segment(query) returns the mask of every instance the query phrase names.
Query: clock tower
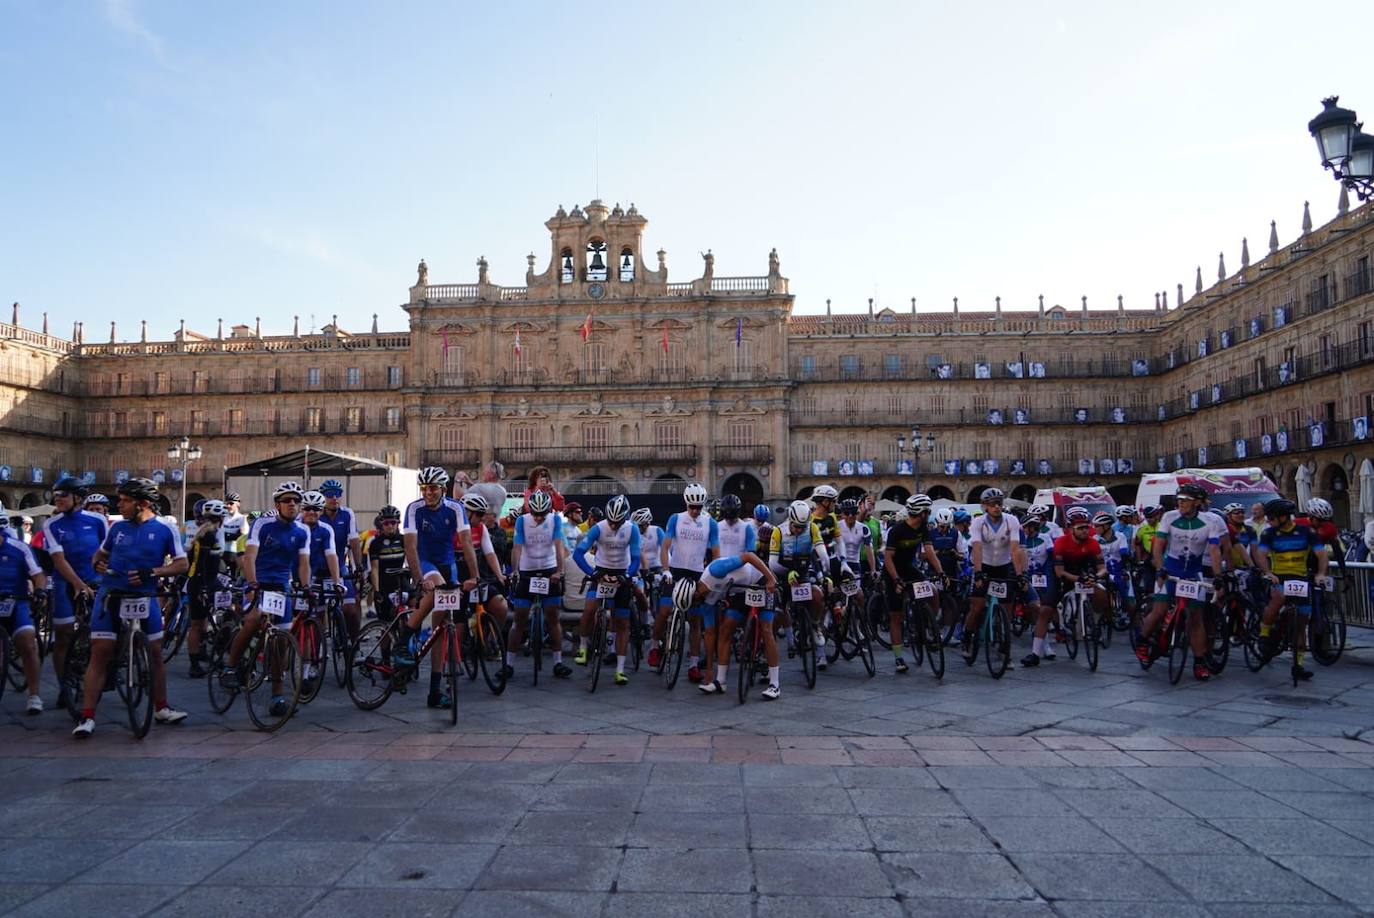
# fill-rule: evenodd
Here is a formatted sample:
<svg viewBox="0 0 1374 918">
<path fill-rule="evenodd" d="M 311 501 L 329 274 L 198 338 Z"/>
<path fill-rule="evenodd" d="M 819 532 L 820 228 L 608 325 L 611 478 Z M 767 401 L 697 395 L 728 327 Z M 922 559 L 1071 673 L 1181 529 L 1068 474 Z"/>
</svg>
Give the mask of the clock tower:
<svg viewBox="0 0 1374 918">
<path fill-rule="evenodd" d="M 529 254 L 526 282 L 530 298 L 558 300 L 609 299 L 660 296 L 666 293 L 667 275 L 664 251 L 657 252 L 657 269 L 649 270 L 644 263 L 642 248 L 646 221 L 633 204 L 626 211 L 618 204 L 609 209 L 600 199 L 594 199 L 584 209 L 576 204 L 569 213 L 561 206 L 545 224 L 550 232 L 550 259 L 542 273 L 535 273 L 536 255 Z"/>
</svg>

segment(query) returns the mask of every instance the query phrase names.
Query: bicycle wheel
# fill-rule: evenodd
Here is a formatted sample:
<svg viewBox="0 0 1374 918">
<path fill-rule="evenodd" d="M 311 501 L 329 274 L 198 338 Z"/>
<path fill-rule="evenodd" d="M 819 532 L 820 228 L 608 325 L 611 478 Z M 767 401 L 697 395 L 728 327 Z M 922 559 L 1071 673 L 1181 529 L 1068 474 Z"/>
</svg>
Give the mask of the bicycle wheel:
<svg viewBox="0 0 1374 918">
<path fill-rule="evenodd" d="M 185 638 L 189 625 L 189 613 L 181 599 L 179 594 L 168 595 L 169 605 L 164 612 L 164 633 L 161 652 L 164 662 L 169 662 L 176 656 Z"/>
<path fill-rule="evenodd" d="M 804 676 L 808 689 L 814 689 L 817 677 L 817 649 L 808 610 L 803 609 L 800 617 L 794 613 L 792 617 L 796 655 L 800 658 Z M 801 627 L 796 626 L 799 618 L 802 622 Z"/>
<path fill-rule="evenodd" d="M 475 641 L 478 661 L 484 680 L 492 694 L 499 696 L 504 692 L 507 682 L 504 672 L 504 642 L 493 616 L 484 612 L 476 618 L 479 632 Z"/>
<path fill-rule="evenodd" d="M 303 663 L 295 642 L 287 631 L 271 628 L 263 639 L 262 652 L 254 657 L 252 664 L 256 672 L 244 694 L 250 719 L 259 730 L 270 732 L 280 729 L 294 714 L 300 699 Z"/>
<path fill-rule="evenodd" d="M 475 681 L 479 669 L 477 649 L 472 627 L 463 627 L 462 637 L 457 641 L 461 651 L 461 662 L 469 680 Z"/>
<path fill-rule="evenodd" d="M 682 658 L 687 654 L 687 617 L 676 608 L 669 614 L 667 635 L 663 647 L 663 658 L 667 669 L 668 681 L 665 687 L 670 691 L 677 683 L 678 676 L 682 674 Z"/>
<path fill-rule="evenodd" d="M 1186 667 L 1188 652 L 1188 630 L 1185 626 L 1185 611 L 1180 611 L 1175 618 L 1169 638 L 1168 672 L 1170 683 L 1175 685 L 1179 682 Z"/>
<path fill-rule="evenodd" d="M 846 632 L 837 626 L 834 620 L 832 611 L 832 616 L 829 626 L 822 626 L 822 633 L 827 638 L 824 648 L 824 653 L 827 664 L 833 664 L 843 655 L 845 659 L 851 659 L 853 655 L 852 650 L 845 654 Z"/>
<path fill-rule="evenodd" d="M 226 626 L 217 629 L 209 635 L 205 648 L 208 659 L 206 680 L 208 696 L 212 710 L 219 714 L 224 714 L 232 705 L 238 694 L 238 688 L 227 688 L 221 684 L 221 675 L 224 670 L 229 648 L 238 632 L 238 628 Z"/>
<path fill-rule="evenodd" d="M 1004 608 L 999 604 L 989 611 L 989 624 L 988 645 L 986 651 L 986 659 L 988 670 L 994 679 L 1001 679 L 1010 664 L 1011 648 L 1011 630 Z"/>
<path fill-rule="evenodd" d="M 352 657 L 346 671 L 346 689 L 355 706 L 362 710 L 373 710 L 381 706 L 390 696 L 396 679 L 405 677 L 394 664 L 391 655 L 391 648 L 396 640 L 396 623 L 402 619 L 399 615 L 390 625 L 378 620 L 370 622 L 362 628 L 355 643 Z"/>
<path fill-rule="evenodd" d="M 348 662 L 352 654 L 351 642 L 348 636 L 346 624 L 342 619 L 341 612 L 336 609 L 331 612 L 330 618 L 331 624 L 329 641 L 330 657 L 332 661 L 336 683 L 341 688 L 346 686 Z"/>
<path fill-rule="evenodd" d="M 124 672 L 125 686 L 124 693 L 130 724 L 135 736 L 140 739 L 146 736 L 152 724 L 154 704 L 151 668 L 148 656 L 148 645 L 146 635 L 141 631 L 134 631 L 128 643 L 128 656 Z"/>
<path fill-rule="evenodd" d="M 750 615 L 746 620 L 737 644 L 737 679 L 738 701 L 741 705 L 746 702 L 749 690 L 754 685 L 754 673 L 758 650 L 758 634 L 757 619 Z"/>
<path fill-rule="evenodd" d="M 970 630 L 966 628 L 965 635 L 968 640 L 968 649 L 960 651 L 966 665 L 970 667 L 976 663 L 983 638 L 984 626 L 982 622 Z M 995 601 L 990 599 L 983 613 L 986 620 L 999 605 Z M 954 633 L 952 628 L 950 634 Z"/>
<path fill-rule="evenodd" d="M 451 726 L 457 725 L 459 674 L 459 662 L 457 658 L 462 654 L 461 643 L 458 637 L 456 627 L 450 624 L 440 626 L 443 631 L 439 639 L 447 642 L 448 648 L 445 664 L 445 676 L 450 698 L 449 716 Z"/>
<path fill-rule="evenodd" d="M 1011 630 L 1014 637 L 1020 637 L 1026 630 L 1028 617 L 1024 603 L 1018 602 L 1015 605 L 1010 621 Z"/>
<path fill-rule="evenodd" d="M 8 673 L 13 653 L 13 649 L 12 640 L 7 628 L 0 626 L 0 665 L 3 665 Z M 3 698 L 6 680 L 0 679 L 0 698 Z"/>
<path fill-rule="evenodd" d="M 938 623 L 931 614 L 929 608 L 923 608 L 920 614 L 920 628 L 912 639 L 918 646 L 925 645 L 925 655 L 932 673 L 938 681 L 942 679 L 945 672 L 945 656 L 941 630 Z"/>
<path fill-rule="evenodd" d="M 26 681 L 22 669 L 22 664 L 15 652 L 12 636 L 7 635 L 7 639 L 5 647 L 5 654 L 3 660 L 5 679 L 15 691 L 22 691 L 26 689 Z"/>
<path fill-rule="evenodd" d="M 1297 688 L 1299 680 L 1298 674 L 1299 670 L 1298 663 L 1298 642 L 1307 627 L 1306 618 L 1311 618 L 1299 615 L 1296 608 L 1285 609 L 1288 613 L 1288 647 L 1293 653 L 1293 662 L 1290 670 L 1292 677 L 1292 685 Z"/>
<path fill-rule="evenodd" d="M 544 615 L 541 603 L 532 606 L 529 618 L 528 637 L 533 675 L 533 685 L 537 686 L 542 665 L 542 659 L 544 639 Z"/>
<path fill-rule="evenodd" d="M 1100 649 L 1108 649 L 1111 643 L 1115 619 L 1121 607 L 1120 597 L 1118 593 L 1112 592 L 1108 611 L 1105 617 L 1100 621 L 1097 630 L 1098 642 Z"/>
<path fill-rule="evenodd" d="M 925 644 L 919 637 L 920 633 L 919 628 L 920 619 L 917 612 L 915 602 L 911 599 L 904 599 L 903 606 L 901 643 L 904 649 L 909 648 L 912 653 L 915 666 L 919 667 L 923 665 L 925 654 Z"/>
<path fill-rule="evenodd" d="M 1248 607 L 1245 611 L 1245 621 L 1242 646 L 1244 661 L 1247 669 L 1252 672 L 1257 672 L 1266 665 L 1261 652 L 1259 630 L 1261 615 L 1258 610 Z"/>
<path fill-rule="evenodd" d="M 890 615 L 885 588 L 879 583 L 868 597 L 865 605 L 870 627 L 870 633 L 879 644 L 886 650 L 890 650 L 892 646 L 890 632 Z"/>
<path fill-rule="evenodd" d="M 1335 592 L 1328 592 L 1313 600 L 1313 612 L 1310 617 L 1309 634 L 1309 647 L 1313 656 L 1321 665 L 1328 666 L 1338 661 L 1343 652 L 1345 625 L 1344 613 L 1335 600 L 1337 595 Z"/>
<path fill-rule="evenodd" d="M 80 623 L 74 630 L 68 649 L 62 682 L 66 689 L 69 701 L 68 712 L 74 724 L 79 722 L 84 705 L 84 680 L 90 657 L 89 629 Z"/>
<path fill-rule="evenodd" d="M 1098 667 L 1102 623 L 1097 619 L 1096 610 L 1086 601 L 1081 603 L 1084 618 L 1083 629 L 1083 649 L 1090 672 L 1096 672 Z"/>
<path fill-rule="evenodd" d="M 1068 655 L 1071 660 L 1076 659 L 1079 646 L 1080 616 L 1079 609 L 1082 599 L 1078 597 L 1065 598 L 1061 603 L 1058 609 L 1059 615 L 1059 622 Z"/>
<path fill-rule="evenodd" d="M 298 653 L 302 660 L 303 672 L 300 704 L 308 704 L 317 696 L 322 686 L 324 675 L 321 668 L 326 658 L 322 644 L 322 636 L 318 621 L 311 618 L 304 618 L 293 630 L 293 636 L 297 643 Z"/>
<path fill-rule="evenodd" d="M 1206 661 L 1209 670 L 1214 676 L 1223 672 L 1228 662 L 1231 645 L 1230 636 L 1233 629 L 1228 608 L 1219 608 L 1214 605 L 1208 607 L 1208 634 L 1209 650 Z"/>
<path fill-rule="evenodd" d="M 606 618 L 608 614 L 603 608 L 596 613 L 592 636 L 589 642 L 588 677 L 588 692 L 593 694 L 596 690 L 605 654 L 606 636 Z"/>
<path fill-rule="evenodd" d="M 852 601 L 845 616 L 849 619 L 849 629 L 856 653 L 860 658 L 869 677 L 874 676 L 876 671 L 873 647 L 867 625 L 862 616 L 862 609 L 857 601 Z"/>
</svg>

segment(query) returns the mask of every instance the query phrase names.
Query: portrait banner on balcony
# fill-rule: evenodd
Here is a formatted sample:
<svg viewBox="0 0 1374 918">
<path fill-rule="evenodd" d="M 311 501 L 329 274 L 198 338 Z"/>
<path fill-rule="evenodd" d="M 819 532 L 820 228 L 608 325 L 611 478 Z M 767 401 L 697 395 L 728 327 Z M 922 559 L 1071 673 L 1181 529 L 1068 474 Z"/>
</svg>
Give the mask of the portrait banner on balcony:
<svg viewBox="0 0 1374 918">
<path fill-rule="evenodd" d="M 1032 378 L 1045 378 L 1045 366 L 1043 362 L 1031 362 L 1029 366 L 1029 376 Z"/>
<path fill-rule="evenodd" d="M 150 479 L 156 484 L 164 484 L 166 481 L 166 472 L 162 469 L 155 469 L 150 472 Z"/>
<path fill-rule="evenodd" d="M 828 474 L 828 462 L 824 460 L 813 460 L 811 464 L 811 472 L 813 476 L 824 476 Z"/>
<path fill-rule="evenodd" d="M 947 380 L 953 378 L 953 368 L 951 364 L 943 363 L 935 366 L 935 374 L 938 379 Z"/>
<path fill-rule="evenodd" d="M 1206 465 L 1208 462 L 1208 447 L 1198 447 L 1198 461 L 1199 465 Z"/>
<path fill-rule="evenodd" d="M 1157 407 L 1157 420 L 1165 420 L 1167 412 L 1165 405 L 1162 404 Z"/>
<path fill-rule="evenodd" d="M 0 481 L 10 481 L 12 477 L 12 467 L 8 465 L 0 465 Z"/>
<path fill-rule="evenodd" d="M 976 362 L 974 365 L 974 379 L 991 379 L 990 364 L 983 362 Z"/>
<path fill-rule="evenodd" d="M 1127 419 L 1126 410 L 1122 407 L 1113 407 L 1110 412 L 1111 422 L 1117 424 L 1125 424 Z"/>
<path fill-rule="evenodd" d="M 1286 324 L 1288 317 L 1287 308 L 1282 306 L 1274 308 L 1273 312 L 1274 322 L 1274 328 L 1281 328 Z"/>
<path fill-rule="evenodd" d="M 856 468 L 854 462 L 850 460 L 842 460 L 838 466 L 838 474 L 843 477 L 852 477 L 855 473 Z"/>
<path fill-rule="evenodd" d="M 1158 456 L 1156 460 L 1156 468 L 1158 472 L 1163 472 L 1167 471 L 1167 459 L 1163 456 Z"/>
<path fill-rule="evenodd" d="M 1019 407 L 1014 409 L 1013 414 L 1013 423 L 1019 425 L 1029 424 L 1031 419 L 1031 414 L 1028 408 Z"/>
<path fill-rule="evenodd" d="M 1027 475 L 1027 467 L 1026 460 L 1020 458 L 1011 460 L 1009 474 L 1013 476 L 1023 476 Z"/>
<path fill-rule="evenodd" d="M 1205 358 L 1208 354 L 1208 339 L 1203 338 L 1198 340 L 1197 349 L 1197 354 L 1199 358 Z"/>
<path fill-rule="evenodd" d="M 1089 419 L 1089 410 L 1084 407 L 1079 407 L 1074 410 L 1073 415 L 1073 420 L 1077 423 L 1087 423 Z"/>
<path fill-rule="evenodd" d="M 1249 320 L 1248 327 L 1249 336 L 1251 339 L 1256 338 L 1263 332 L 1262 318 L 1256 317 Z"/>
<path fill-rule="evenodd" d="M 1220 341 L 1220 346 L 1222 349 L 1226 349 L 1232 346 L 1232 334 L 1230 330 L 1222 330 L 1219 335 Z"/>
<path fill-rule="evenodd" d="M 84 486 L 93 486 L 97 480 L 97 475 L 95 471 L 91 470 L 86 470 L 81 477 L 81 481 Z"/>
<path fill-rule="evenodd" d="M 114 479 L 116 485 L 122 484 L 128 481 L 130 477 L 129 471 L 124 469 L 115 470 Z"/>
<path fill-rule="evenodd" d="M 1324 443 L 1324 429 L 1322 424 L 1319 422 L 1312 424 L 1309 428 L 1309 437 L 1311 447 L 1316 448 L 1321 447 Z"/>
<path fill-rule="evenodd" d="M 1037 473 L 1046 476 L 1052 474 L 1053 468 L 1052 461 L 1048 459 L 1038 459 L 1036 465 Z"/>
<path fill-rule="evenodd" d="M 1280 429 L 1275 436 L 1275 444 L 1279 452 L 1287 452 L 1289 444 L 1289 438 L 1286 429 Z"/>
<path fill-rule="evenodd" d="M 994 426 L 1003 426 L 1004 420 L 1002 409 L 988 409 L 987 416 L 987 424 Z"/>
<path fill-rule="evenodd" d="M 1175 470 L 1183 468 L 1185 464 L 1183 453 L 1176 453 L 1174 457 L 1174 466 Z"/>
<path fill-rule="evenodd" d="M 945 460 L 943 464 L 944 474 L 950 476 L 957 476 L 960 474 L 961 466 L 960 460 Z"/>
<path fill-rule="evenodd" d="M 73 477 L 71 471 L 65 468 L 59 470 L 59 472 L 56 480 L 59 481 L 66 478 Z"/>
<path fill-rule="evenodd" d="M 1221 384 L 1213 384 L 1210 388 L 1210 399 L 1213 404 L 1220 402 L 1222 399 L 1222 388 Z"/>
<path fill-rule="evenodd" d="M 1236 439 L 1233 445 L 1236 458 L 1241 459 L 1247 458 L 1247 443 L 1245 439 Z"/>
<path fill-rule="evenodd" d="M 170 473 L 171 482 L 177 483 L 181 482 L 183 478 L 183 470 L 180 468 L 173 468 Z"/>
<path fill-rule="evenodd" d="M 897 462 L 896 471 L 898 475 L 914 475 L 914 464 L 912 460 L 906 459 L 902 459 Z"/>
<path fill-rule="evenodd" d="M 1009 378 L 1022 379 L 1023 371 L 1023 363 L 1019 362 L 1006 362 L 1006 368 Z"/>
<path fill-rule="evenodd" d="M 1121 458 L 1116 461 L 1117 474 L 1129 475 L 1134 473 L 1134 464 L 1132 459 Z"/>
<path fill-rule="evenodd" d="M 32 467 L 30 477 L 31 483 L 40 484 L 44 482 L 44 470 L 40 467 Z"/>
<path fill-rule="evenodd" d="M 1364 416 L 1358 416 L 1352 419 L 1352 435 L 1355 440 L 1363 441 L 1369 438 L 1369 427 L 1368 418 Z"/>
<path fill-rule="evenodd" d="M 965 474 L 973 476 L 981 475 L 984 472 L 981 461 L 976 459 L 964 460 L 964 470 Z"/>
<path fill-rule="evenodd" d="M 1140 358 L 1136 358 L 1132 360 L 1132 375 L 1138 377 L 1149 375 L 1149 366 L 1147 360 Z"/>
<path fill-rule="evenodd" d="M 1193 391 L 1189 393 L 1188 400 L 1190 410 L 1198 410 L 1200 405 L 1200 391 Z"/>
<path fill-rule="evenodd" d="M 1279 382 L 1281 385 L 1286 384 L 1291 381 L 1293 377 L 1293 373 L 1289 362 L 1285 361 L 1279 365 L 1278 372 Z"/>
<path fill-rule="evenodd" d="M 1093 460 L 1088 458 L 1078 460 L 1078 474 L 1090 476 L 1094 473 L 1094 464 Z"/>
<path fill-rule="evenodd" d="M 989 475 L 996 475 L 1000 473 L 1000 462 L 996 459 L 987 459 L 982 462 L 983 473 Z"/>
<path fill-rule="evenodd" d="M 1272 453 L 1274 447 L 1272 435 L 1266 433 L 1261 435 L 1260 439 L 1261 453 L 1265 455 L 1268 455 Z"/>
<path fill-rule="evenodd" d="M 1107 475 L 1112 475 L 1116 474 L 1117 468 L 1117 464 L 1115 460 L 1111 458 L 1100 458 L 1098 465 L 1100 474 Z"/>
<path fill-rule="evenodd" d="M 857 463 L 857 474 L 861 476 L 874 476 L 874 462 L 871 460 L 859 460 Z"/>
</svg>

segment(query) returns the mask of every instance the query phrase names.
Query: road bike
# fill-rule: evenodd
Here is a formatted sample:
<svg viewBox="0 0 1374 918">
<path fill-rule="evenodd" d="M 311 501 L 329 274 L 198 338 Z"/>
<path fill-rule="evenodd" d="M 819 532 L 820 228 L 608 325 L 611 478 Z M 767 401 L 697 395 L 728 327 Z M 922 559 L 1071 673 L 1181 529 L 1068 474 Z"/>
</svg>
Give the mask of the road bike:
<svg viewBox="0 0 1374 918">
<path fill-rule="evenodd" d="M 734 653 L 737 663 L 737 685 L 738 701 L 741 705 L 746 702 L 749 690 L 754 686 L 760 662 L 767 666 L 764 656 L 765 643 L 764 628 L 772 626 L 762 621 L 759 613 L 767 608 L 769 599 L 767 591 L 761 587 L 751 587 L 743 589 L 746 616 L 743 627 L 735 632 Z"/>
<path fill-rule="evenodd" d="M 966 639 L 970 650 L 964 654 L 965 663 L 970 666 L 976 662 L 980 645 L 985 648 L 986 665 L 991 676 L 999 680 L 1005 673 L 1010 664 L 1011 652 L 1011 628 L 1003 603 L 1008 597 L 1015 581 L 1003 579 L 989 579 L 988 584 L 987 601 L 982 622 L 970 633 L 966 632 Z"/>
<path fill-rule="evenodd" d="M 782 595 L 786 598 L 782 604 L 786 620 L 792 622 L 793 643 L 789 651 L 789 657 L 794 656 L 800 659 L 804 676 L 808 689 L 814 689 L 817 678 L 817 646 L 815 626 L 811 619 L 810 600 L 818 586 L 809 580 L 801 580 L 790 585 Z"/>
<path fill-rule="evenodd" d="M 243 695 L 249 718 L 256 728 L 265 732 L 276 732 L 293 716 L 300 702 L 303 679 L 303 661 L 295 636 L 280 624 L 292 603 L 304 597 L 301 593 L 259 589 L 253 602 L 260 614 L 258 624 L 252 633 L 237 664 L 231 668 L 228 662 L 229 651 L 242 624 L 216 629 L 210 645 L 209 688 L 212 707 L 219 712 L 227 711 L 238 694 Z"/>
<path fill-rule="evenodd" d="M 451 726 L 457 723 L 457 693 L 462 656 L 462 645 L 454 618 L 462 609 L 458 590 L 435 590 L 434 612 L 448 612 L 418 647 L 407 648 L 409 658 L 396 656 L 395 649 L 402 647 L 401 632 L 408 615 L 401 609 L 389 623 L 374 619 L 360 630 L 347 671 L 346 688 L 351 699 L 360 710 L 374 710 L 382 706 L 394 692 L 406 693 L 410 682 L 417 676 L 422 661 L 435 647 L 443 653 L 442 676 L 449 693 Z M 433 589 L 428 584 L 422 589 Z"/>
<path fill-rule="evenodd" d="M 875 664 L 869 623 L 863 613 L 865 608 L 859 581 L 849 578 L 841 581 L 836 592 L 840 602 L 829 603 L 831 610 L 831 618 L 828 630 L 831 638 L 826 650 L 827 663 L 833 663 L 842 656 L 847 661 L 859 656 L 869 678 L 875 674 Z"/>
<path fill-rule="evenodd" d="M 1065 583 L 1065 590 L 1058 604 L 1057 636 L 1061 637 L 1070 659 L 1076 659 L 1081 644 L 1090 670 L 1094 673 L 1098 668 L 1100 641 L 1100 624 L 1092 599 L 1097 586 L 1096 578 L 1087 577 L 1081 582 Z"/>
<path fill-rule="evenodd" d="M 672 690 L 678 680 L 687 645 L 689 626 L 687 609 L 680 609 L 675 602 L 670 604 L 665 625 L 663 644 L 656 669 L 657 674 L 664 677 L 666 690 Z"/>
<path fill-rule="evenodd" d="M 460 621 L 467 622 L 462 637 L 463 665 L 470 681 L 474 681 L 479 671 L 492 694 L 498 696 L 503 693 L 507 683 L 504 667 L 506 640 L 500 625 L 486 608 L 486 602 L 489 596 L 490 584 L 481 581 L 472 591 L 459 595 Z M 436 594 L 435 610 L 440 610 L 440 595 L 446 591 L 438 590 Z M 445 606 L 451 606 L 453 599 L 445 599 Z"/>
<path fill-rule="evenodd" d="M 928 581 L 917 581 L 910 584 L 904 599 L 903 633 L 907 642 L 914 650 L 916 666 L 921 666 L 923 661 L 927 663 L 936 679 L 942 679 L 945 671 L 945 653 L 940 624 L 935 619 L 931 611 L 929 600 L 935 597 L 939 591 L 935 583 Z"/>
</svg>

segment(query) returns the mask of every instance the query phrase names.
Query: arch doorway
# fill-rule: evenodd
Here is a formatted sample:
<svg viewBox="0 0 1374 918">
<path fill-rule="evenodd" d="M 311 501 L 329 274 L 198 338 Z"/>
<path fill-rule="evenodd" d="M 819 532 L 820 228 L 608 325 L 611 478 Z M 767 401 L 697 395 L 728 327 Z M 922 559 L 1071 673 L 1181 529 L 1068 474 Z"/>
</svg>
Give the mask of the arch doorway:
<svg viewBox="0 0 1374 918">
<path fill-rule="evenodd" d="M 899 503 L 904 503 L 911 496 L 911 492 L 903 486 L 899 485 L 894 485 L 885 489 L 881 494 L 881 498 L 885 500 L 890 500 Z"/>
<path fill-rule="evenodd" d="M 198 502 L 206 499 L 205 495 L 198 492 L 190 492 L 186 498 L 186 503 L 188 516 L 192 515 L 194 506 Z"/>
<path fill-rule="evenodd" d="M 941 499 L 953 501 L 955 500 L 954 492 L 948 487 L 941 485 L 937 485 L 926 490 L 927 495 L 933 500 L 939 500 Z"/>
<path fill-rule="evenodd" d="M 1322 472 L 1319 482 L 1319 493 L 1331 503 L 1333 510 L 1333 521 L 1338 527 L 1348 528 L 1351 522 L 1350 513 L 1348 477 L 1343 467 L 1336 463 L 1332 463 Z"/>
<path fill-rule="evenodd" d="M 850 486 L 843 489 L 839 494 L 839 501 L 851 499 L 858 501 L 862 499 L 867 493 L 864 488 L 857 486 Z"/>
<path fill-rule="evenodd" d="M 971 489 L 968 493 L 966 499 L 966 503 L 980 503 L 982 495 L 990 486 L 986 485 L 980 485 Z"/>
<path fill-rule="evenodd" d="M 814 490 L 814 486 L 805 486 L 796 493 L 795 499 L 802 500 L 808 500 L 813 492 Z"/>
<path fill-rule="evenodd" d="M 22 497 L 19 504 L 19 509 L 25 509 L 41 505 L 43 502 L 42 494 L 35 492 L 27 492 Z"/>
<path fill-rule="evenodd" d="M 1014 488 L 1010 495 L 1012 499 L 1029 503 L 1033 502 L 1036 493 L 1036 489 L 1033 485 L 1027 484 L 1022 484 Z"/>
<path fill-rule="evenodd" d="M 748 473 L 741 472 L 732 475 L 725 479 L 721 488 L 722 495 L 729 494 L 734 494 L 739 497 L 745 513 L 752 512 L 752 508 L 763 499 L 764 494 L 762 485 L 756 477 Z"/>
<path fill-rule="evenodd" d="M 1138 488 L 1137 484 L 1126 483 L 1109 486 L 1108 492 L 1118 506 L 1133 504 Z"/>
<path fill-rule="evenodd" d="M 650 493 L 668 495 L 682 495 L 687 483 L 685 479 L 678 475 L 670 473 L 665 473 L 656 477 L 651 484 Z"/>
</svg>

